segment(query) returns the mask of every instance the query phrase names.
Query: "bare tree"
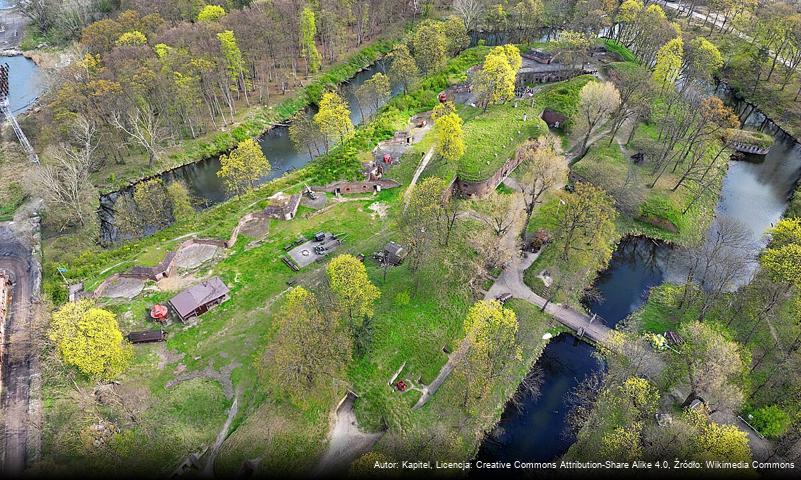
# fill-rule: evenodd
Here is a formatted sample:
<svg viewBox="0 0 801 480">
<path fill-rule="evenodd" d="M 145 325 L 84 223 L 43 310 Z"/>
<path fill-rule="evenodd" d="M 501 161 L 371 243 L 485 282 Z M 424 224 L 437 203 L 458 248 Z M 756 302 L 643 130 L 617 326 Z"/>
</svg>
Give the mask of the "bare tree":
<svg viewBox="0 0 801 480">
<path fill-rule="evenodd" d="M 753 266 L 756 260 L 754 254 L 754 239 L 748 227 L 730 217 L 722 216 L 715 221 L 705 241 L 698 246 L 680 249 L 674 260 L 684 272 L 686 276 L 684 289 L 678 307 L 682 308 L 688 301 L 695 285 L 699 286 L 704 291 L 701 317 L 722 293 L 735 287 L 738 279 Z"/>
<path fill-rule="evenodd" d="M 111 118 L 111 123 L 118 129 L 126 134 L 130 137 L 129 141 L 143 148 L 148 154 L 148 166 L 152 168 L 160 151 L 159 143 L 163 136 L 167 133 L 163 126 L 160 118 L 155 111 L 147 106 L 143 107 L 135 106 L 128 110 L 124 118 L 119 112 L 114 112 Z"/>
<path fill-rule="evenodd" d="M 529 223 L 535 208 L 542 200 L 542 195 L 566 179 L 568 171 L 567 161 L 559 152 L 558 140 L 553 136 L 549 136 L 537 143 L 527 143 L 518 154 L 523 156 L 523 171 L 518 186 L 524 201 L 526 217 L 525 226 Z"/>
<path fill-rule="evenodd" d="M 468 31 L 476 27 L 478 20 L 481 16 L 483 8 L 482 2 L 479 0 L 454 0 L 452 7 L 453 9 L 462 20 L 465 26 Z"/>
</svg>

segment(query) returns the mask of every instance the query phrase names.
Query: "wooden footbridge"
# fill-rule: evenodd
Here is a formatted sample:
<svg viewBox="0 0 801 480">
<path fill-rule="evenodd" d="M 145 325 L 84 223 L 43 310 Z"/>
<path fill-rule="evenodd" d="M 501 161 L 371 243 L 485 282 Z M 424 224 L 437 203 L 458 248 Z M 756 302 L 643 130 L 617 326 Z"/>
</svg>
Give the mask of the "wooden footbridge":
<svg viewBox="0 0 801 480">
<path fill-rule="evenodd" d="M 0 65 L 0 122 L 8 119 L 21 145 L 23 150 L 31 162 L 37 164 L 39 163 L 38 156 L 21 128 L 9 106 L 8 95 L 9 97 L 9 67 L 7 63 Z"/>
<path fill-rule="evenodd" d="M 740 142 L 731 142 L 730 144 L 737 152 L 750 154 L 757 155 L 765 155 L 769 152 L 769 148 L 761 147 L 756 145 Z"/>
</svg>

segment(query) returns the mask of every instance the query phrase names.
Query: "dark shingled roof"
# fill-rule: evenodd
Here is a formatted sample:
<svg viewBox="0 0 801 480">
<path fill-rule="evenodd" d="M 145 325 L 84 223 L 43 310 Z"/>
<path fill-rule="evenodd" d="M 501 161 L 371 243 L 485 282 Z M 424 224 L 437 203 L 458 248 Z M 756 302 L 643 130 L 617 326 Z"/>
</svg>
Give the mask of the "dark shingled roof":
<svg viewBox="0 0 801 480">
<path fill-rule="evenodd" d="M 166 338 L 166 334 L 161 330 L 150 330 L 146 331 L 133 332 L 129 333 L 127 337 L 131 343 L 143 343 L 164 341 Z"/>
<path fill-rule="evenodd" d="M 206 281 L 202 282 L 183 291 L 171 299 L 170 303 L 180 316 L 183 318 L 190 314 L 198 308 L 228 294 L 230 289 L 221 281 L 220 277 L 215 276 Z"/>
</svg>

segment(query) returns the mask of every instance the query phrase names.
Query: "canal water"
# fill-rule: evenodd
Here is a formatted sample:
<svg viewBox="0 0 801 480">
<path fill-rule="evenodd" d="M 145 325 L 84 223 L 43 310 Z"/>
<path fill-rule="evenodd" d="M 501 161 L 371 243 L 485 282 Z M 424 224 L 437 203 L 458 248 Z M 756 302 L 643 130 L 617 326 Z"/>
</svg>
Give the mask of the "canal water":
<svg viewBox="0 0 801 480">
<path fill-rule="evenodd" d="M 217 175 L 220 165 L 219 157 L 212 157 L 165 172 L 160 176 L 166 184 L 179 179 L 186 184 L 192 196 L 199 201 L 202 208 L 206 208 L 230 198 L 231 194 L 225 190 L 224 184 Z M 307 149 L 297 150 L 289 138 L 289 128 L 285 126 L 276 126 L 261 136 L 258 141 L 271 166 L 271 172 L 257 180 L 256 184 L 262 184 L 303 166 L 312 160 Z M 376 113 L 376 104 L 371 100 L 360 108 L 356 95 L 357 88 L 378 72 L 384 72 L 383 62 L 378 62 L 357 73 L 352 79 L 340 86 L 340 93 L 348 103 L 351 111 L 350 117 L 355 126 Z M 113 205 L 121 195 L 131 195 L 132 187 L 124 189 L 101 196 L 99 213 L 101 224 L 101 235 L 103 244 L 110 244 L 117 240 L 117 233 L 114 227 L 114 214 Z M 143 233 L 147 235 L 155 231 L 154 227 L 146 227 Z M 393 96 L 401 92 L 399 87 L 392 92 Z M 315 112 L 310 109 L 305 114 L 311 115 Z M 384 106 L 382 101 L 377 107 Z"/>
<path fill-rule="evenodd" d="M 537 367 L 542 369 L 543 381 L 538 394 L 525 393 L 522 397 L 520 406 L 508 405 L 501 419 L 492 432 L 486 437 L 475 459 L 487 462 L 524 460 L 529 461 L 549 461 L 562 455 L 576 439 L 565 430 L 566 418 L 569 412 L 569 405 L 565 402 L 573 389 L 587 377 L 603 368 L 595 356 L 593 347 L 571 335 L 564 333 L 550 340 L 537 363 Z M 478 476 L 482 476 L 482 471 L 474 471 Z"/>
<path fill-rule="evenodd" d="M 9 106 L 12 112 L 17 115 L 27 110 L 43 92 L 45 87 L 41 72 L 38 66 L 31 60 L 19 55 L 7 57 L 0 57 L 0 63 L 5 63 L 9 65 Z"/>
<path fill-rule="evenodd" d="M 521 409 L 509 402 L 496 428 L 485 437 L 476 459 L 487 461 L 548 461 L 561 457 L 575 440 L 566 431 L 566 403 L 574 387 L 600 368 L 592 355 L 595 349 L 583 343 L 575 344 L 574 336 L 563 334 L 550 341 L 536 367 L 546 371 L 539 397 L 527 397 Z M 740 115 L 745 127 L 759 129 L 774 136 L 775 142 L 770 151 L 764 158 L 752 158 L 747 161 L 730 161 L 715 213 L 718 218 L 726 216 L 741 222 L 751 231 L 755 253 L 766 245 L 765 231 L 781 218 L 801 175 L 801 145 L 744 102 L 736 102 L 725 90 L 717 93 Z M 587 302 L 586 307 L 590 312 L 598 314 L 608 326 L 613 327 L 645 303 L 649 290 L 665 281 L 681 281 L 681 275 L 671 260 L 671 250 L 666 244 L 642 237 L 627 237 L 620 242 L 607 269 L 599 274 L 594 285 L 601 298 Z M 754 272 L 742 272 L 739 284 L 747 283 Z"/>
</svg>

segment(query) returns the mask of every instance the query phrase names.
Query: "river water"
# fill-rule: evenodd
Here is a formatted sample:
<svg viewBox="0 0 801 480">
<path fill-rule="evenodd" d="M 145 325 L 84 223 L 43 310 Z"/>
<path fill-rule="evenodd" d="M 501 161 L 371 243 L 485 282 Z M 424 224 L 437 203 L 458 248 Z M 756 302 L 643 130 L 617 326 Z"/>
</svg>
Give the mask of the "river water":
<svg viewBox="0 0 801 480">
<path fill-rule="evenodd" d="M 42 93 L 45 87 L 39 67 L 32 61 L 20 55 L 6 57 L 0 57 L 0 63 L 7 63 L 9 66 L 9 106 L 12 112 L 16 115 L 21 113 L 28 109 Z"/>
<path fill-rule="evenodd" d="M 496 428 L 485 437 L 476 459 L 487 461 L 505 460 L 540 461 L 553 460 L 563 455 L 575 440 L 566 433 L 566 403 L 572 389 L 600 367 L 592 358 L 593 347 L 582 343 L 574 345 L 574 336 L 563 334 L 550 341 L 535 368 L 543 368 L 546 374 L 539 397 L 526 396 L 521 409 L 509 402 Z M 801 174 L 801 146 L 769 121 L 759 112 L 736 100 L 720 88 L 717 93 L 741 115 L 744 126 L 760 129 L 775 136 L 775 143 L 764 158 L 751 158 L 746 161 L 730 161 L 715 213 L 717 217 L 728 216 L 746 225 L 752 234 L 755 249 L 761 250 L 767 244 L 764 232 L 781 218 Z M 607 269 L 599 274 L 594 285 L 601 299 L 587 302 L 586 307 L 590 312 L 598 314 L 608 326 L 613 327 L 645 303 L 649 290 L 665 281 L 683 281 L 671 259 L 671 249 L 663 243 L 641 237 L 629 237 L 622 240 L 614 253 Z M 740 284 L 748 282 L 754 272 L 742 272 Z"/>
<path fill-rule="evenodd" d="M 182 166 L 159 175 L 166 184 L 177 179 L 185 182 L 192 196 L 199 201 L 202 208 L 206 208 L 230 198 L 231 194 L 225 190 L 223 182 L 217 175 L 220 165 L 219 157 L 213 157 Z M 289 129 L 285 126 L 276 126 L 261 136 L 258 141 L 271 166 L 271 172 L 257 180 L 256 184 L 262 184 L 307 164 L 311 159 L 308 150 L 296 150 L 289 137 Z M 384 66 L 380 61 L 357 73 L 352 79 L 340 86 L 340 93 L 349 104 L 351 112 L 350 116 L 354 125 L 358 125 L 376 113 L 376 107 L 373 101 L 359 108 L 355 90 L 375 74 L 384 71 Z M 101 196 L 101 206 L 99 212 L 101 223 L 101 235 L 103 244 L 110 244 L 117 240 L 117 234 L 113 224 L 113 206 L 120 195 L 131 195 L 132 187 Z M 152 227 L 146 227 L 144 234 L 150 234 L 156 230 Z M 393 96 L 401 92 L 399 87 L 392 92 Z M 310 115 L 314 113 L 310 108 L 305 114 Z"/>
</svg>

